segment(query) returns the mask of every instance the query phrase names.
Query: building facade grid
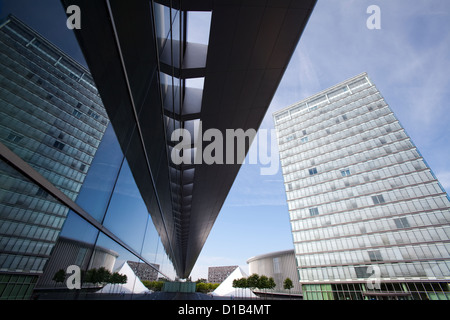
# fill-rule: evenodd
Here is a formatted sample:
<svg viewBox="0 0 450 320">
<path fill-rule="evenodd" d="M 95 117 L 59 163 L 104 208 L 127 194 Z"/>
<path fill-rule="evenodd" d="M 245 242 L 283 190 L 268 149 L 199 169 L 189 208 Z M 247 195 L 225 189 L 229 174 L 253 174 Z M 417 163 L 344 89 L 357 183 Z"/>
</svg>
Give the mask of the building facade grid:
<svg viewBox="0 0 450 320">
<path fill-rule="evenodd" d="M 448 292 L 449 268 L 450 204 L 448 196 L 394 114 L 368 76 L 364 73 L 278 112 L 274 115 L 293 237 L 300 279 L 308 294 L 308 283 L 323 282 L 356 282 L 364 286 L 368 278 L 374 275 L 373 268 L 377 268 L 377 279 L 383 282 L 410 281 L 423 282 L 440 280 L 444 292 Z"/>
</svg>

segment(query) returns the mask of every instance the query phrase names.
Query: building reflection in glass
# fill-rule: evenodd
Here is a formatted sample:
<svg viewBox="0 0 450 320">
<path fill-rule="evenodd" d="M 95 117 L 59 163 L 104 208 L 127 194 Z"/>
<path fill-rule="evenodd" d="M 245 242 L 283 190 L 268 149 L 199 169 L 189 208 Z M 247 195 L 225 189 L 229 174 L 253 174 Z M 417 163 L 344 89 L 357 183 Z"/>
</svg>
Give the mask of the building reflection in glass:
<svg viewBox="0 0 450 320">
<path fill-rule="evenodd" d="M 79 266 L 84 276 L 89 270 L 103 268 L 112 273 L 125 262 L 136 263 L 135 268 L 151 268 L 161 277 L 169 278 L 174 272 L 131 173 L 123 151 L 120 147 L 89 72 L 42 37 L 13 16 L 9 16 L 0 29 L 0 98 L 0 299 L 28 299 L 32 297 L 81 297 L 69 292 L 65 282 L 68 274 L 60 281 L 54 279 L 56 274 L 72 265 Z M 82 288 L 95 292 L 100 286 L 90 283 L 83 283 Z"/>
</svg>

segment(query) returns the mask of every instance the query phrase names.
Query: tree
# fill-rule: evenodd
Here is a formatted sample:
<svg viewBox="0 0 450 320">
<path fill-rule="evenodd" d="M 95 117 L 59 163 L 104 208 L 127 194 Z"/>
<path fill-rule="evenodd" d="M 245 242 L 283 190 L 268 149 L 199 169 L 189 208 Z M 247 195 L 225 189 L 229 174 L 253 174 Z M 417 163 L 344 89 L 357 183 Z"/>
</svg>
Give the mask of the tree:
<svg viewBox="0 0 450 320">
<path fill-rule="evenodd" d="M 110 271 L 103 267 L 101 267 L 98 269 L 94 268 L 87 271 L 85 275 L 84 280 L 85 282 L 100 285 L 107 283 L 109 283 L 111 276 L 112 276 Z"/>
<path fill-rule="evenodd" d="M 127 281 L 127 276 L 125 275 L 119 274 L 118 272 L 114 272 L 109 278 L 108 284 L 109 283 L 114 285 L 119 284 L 125 284 Z"/>
<path fill-rule="evenodd" d="M 239 288 L 243 289 L 248 288 L 248 279 L 246 278 L 241 278 L 233 280 L 232 286 L 235 288 Z M 244 290 L 241 290 L 241 294 L 242 292 Z"/>
<path fill-rule="evenodd" d="M 207 293 L 208 291 L 208 286 L 207 284 L 203 282 L 200 282 L 196 284 L 196 291 L 198 292 Z"/>
<path fill-rule="evenodd" d="M 283 288 L 289 290 L 289 294 L 290 296 L 290 291 L 293 287 L 293 283 L 291 279 L 289 277 L 285 279 L 283 284 Z"/>
<path fill-rule="evenodd" d="M 253 290 L 258 287 L 259 275 L 257 274 L 253 274 L 247 278 L 247 287 L 251 288 Z"/>
<path fill-rule="evenodd" d="M 264 275 L 263 275 L 258 278 L 257 287 L 259 289 L 264 291 L 264 297 L 266 297 L 266 289 L 268 288 L 269 282 L 268 277 Z"/>
<path fill-rule="evenodd" d="M 62 269 L 60 269 L 60 270 L 56 272 L 52 280 L 56 282 L 57 283 L 63 283 L 65 280 L 66 276 L 66 272 Z"/>
<path fill-rule="evenodd" d="M 166 281 L 149 281 L 145 280 L 141 282 L 150 290 L 155 291 L 161 291 L 164 283 Z"/>
<path fill-rule="evenodd" d="M 272 290 L 276 287 L 276 284 L 273 278 L 274 277 L 270 277 L 268 282 L 269 282 L 268 284 L 268 288 Z"/>
<path fill-rule="evenodd" d="M 247 288 L 249 288 L 253 291 L 258 287 L 259 275 L 257 274 L 253 274 L 247 278 Z"/>
</svg>

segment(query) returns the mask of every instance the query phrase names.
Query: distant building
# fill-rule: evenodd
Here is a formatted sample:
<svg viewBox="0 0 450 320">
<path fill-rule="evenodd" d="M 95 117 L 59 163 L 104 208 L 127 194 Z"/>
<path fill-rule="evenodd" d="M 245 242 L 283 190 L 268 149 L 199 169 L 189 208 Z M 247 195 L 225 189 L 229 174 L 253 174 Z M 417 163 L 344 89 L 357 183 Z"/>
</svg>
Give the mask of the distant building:
<svg viewBox="0 0 450 320">
<path fill-rule="evenodd" d="M 208 282 L 213 283 L 220 283 L 224 281 L 238 266 L 219 266 L 215 267 L 209 267 L 208 270 Z"/>
<path fill-rule="evenodd" d="M 156 281 L 158 278 L 158 271 L 160 266 L 157 264 L 152 264 L 152 266 L 147 265 L 149 264 L 131 261 L 127 261 L 128 264 L 133 271 L 136 275 L 141 281 Z"/>
<path fill-rule="evenodd" d="M 294 249 L 290 250 L 280 251 L 259 255 L 251 258 L 246 261 L 249 266 L 249 274 L 257 274 L 260 276 L 264 275 L 269 278 L 272 277 L 276 284 L 275 288 L 270 292 L 277 294 L 301 294 L 301 287 L 299 283 L 299 280 L 295 258 Z M 287 278 L 291 279 L 293 286 L 290 290 L 284 289 L 284 282 Z"/>
<path fill-rule="evenodd" d="M 66 287 L 66 283 L 57 283 L 52 279 L 59 270 L 66 271 L 69 266 L 74 265 L 78 266 L 83 270 L 95 269 L 103 267 L 112 272 L 117 258 L 120 255 L 112 250 L 81 241 L 60 236 L 57 241 L 54 247 L 50 258 L 47 264 L 45 271 L 38 280 L 36 285 L 35 290 L 39 290 L 53 288 L 62 288 Z"/>
</svg>

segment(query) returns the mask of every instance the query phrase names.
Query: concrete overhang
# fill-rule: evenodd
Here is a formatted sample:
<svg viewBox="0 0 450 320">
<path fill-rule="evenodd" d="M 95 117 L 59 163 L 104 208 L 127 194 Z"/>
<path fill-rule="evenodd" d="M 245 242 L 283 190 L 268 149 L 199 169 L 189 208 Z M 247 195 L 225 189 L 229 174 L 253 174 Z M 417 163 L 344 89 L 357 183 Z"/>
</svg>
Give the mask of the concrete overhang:
<svg viewBox="0 0 450 320">
<path fill-rule="evenodd" d="M 109 0 L 103 1 L 81 0 L 62 0 L 64 7 L 79 5 L 82 15 L 82 28 L 75 33 L 99 92 L 140 191 L 160 235 L 162 243 L 174 266 L 178 276 L 182 278 L 188 277 L 198 257 L 240 168 L 241 164 L 196 164 L 175 166 L 170 160 L 170 152 L 173 145 L 169 140 L 170 134 L 177 124 L 188 126 L 192 121 L 201 120 L 203 132 L 211 128 L 217 129 L 225 133 L 225 129 L 258 129 L 280 82 L 314 7 L 316 0 L 235 0 L 154 1 L 184 11 L 211 11 L 211 21 L 208 45 L 172 42 L 173 48 L 181 48 L 182 58 L 175 62 L 168 56 L 159 53 L 153 17 L 152 1 L 137 1 Z M 183 86 L 183 99 L 180 110 L 164 107 L 173 103 L 163 99 L 160 85 L 152 80 L 160 77 L 161 73 L 169 74 L 181 80 Z M 202 91 L 184 87 L 186 79 L 204 77 L 204 85 Z"/>
</svg>

